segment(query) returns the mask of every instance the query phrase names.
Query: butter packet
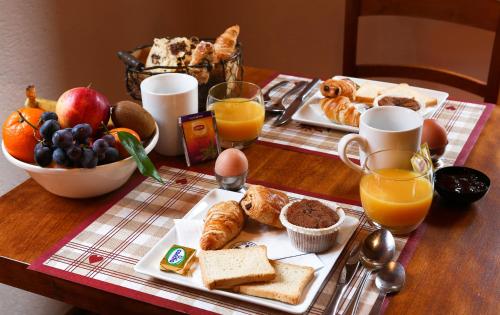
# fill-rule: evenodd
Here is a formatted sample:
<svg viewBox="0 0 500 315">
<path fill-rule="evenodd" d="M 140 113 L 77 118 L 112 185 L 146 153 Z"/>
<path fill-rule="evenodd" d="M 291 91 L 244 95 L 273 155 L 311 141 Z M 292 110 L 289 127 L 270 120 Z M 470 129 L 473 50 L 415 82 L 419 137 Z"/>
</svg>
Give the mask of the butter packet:
<svg viewBox="0 0 500 315">
<path fill-rule="evenodd" d="M 184 151 L 187 165 L 199 163 L 216 158 L 221 151 L 216 124 L 214 112 L 212 110 L 178 117 L 179 126 L 182 134 Z"/>
<path fill-rule="evenodd" d="M 191 248 L 173 244 L 162 259 L 160 263 L 160 270 L 165 271 L 170 271 L 175 272 L 179 274 L 185 275 L 191 266 L 194 261 L 195 254 L 196 250 Z"/>
</svg>

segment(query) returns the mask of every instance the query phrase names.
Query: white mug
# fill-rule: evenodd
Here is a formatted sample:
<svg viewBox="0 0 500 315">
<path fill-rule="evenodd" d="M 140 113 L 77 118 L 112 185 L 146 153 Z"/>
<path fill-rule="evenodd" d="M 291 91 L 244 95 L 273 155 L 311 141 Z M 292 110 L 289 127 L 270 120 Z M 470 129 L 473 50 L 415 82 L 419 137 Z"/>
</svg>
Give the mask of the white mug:
<svg viewBox="0 0 500 315">
<path fill-rule="evenodd" d="M 174 156 L 183 154 L 181 135 L 178 125 L 178 117 L 184 115 L 196 113 L 198 110 L 198 81 L 193 77 L 189 75 L 180 73 L 167 73 L 150 76 L 140 83 L 143 107 L 151 114 L 158 124 L 159 130 L 159 139 L 155 150 L 160 154 L 168 156 Z"/>
<path fill-rule="evenodd" d="M 360 162 L 362 167 L 367 155 L 382 150 L 391 149 L 410 150 L 416 152 L 419 150 L 421 138 L 423 122 L 422 116 L 418 113 L 410 109 L 396 106 L 383 106 L 381 107 L 373 107 L 361 115 L 360 119 L 359 134 L 349 134 L 342 137 L 338 144 L 338 150 L 341 160 L 350 167 L 358 171 L 363 171 L 361 167 L 350 160 L 347 155 L 347 147 L 352 142 L 357 142 L 360 149 Z"/>
</svg>

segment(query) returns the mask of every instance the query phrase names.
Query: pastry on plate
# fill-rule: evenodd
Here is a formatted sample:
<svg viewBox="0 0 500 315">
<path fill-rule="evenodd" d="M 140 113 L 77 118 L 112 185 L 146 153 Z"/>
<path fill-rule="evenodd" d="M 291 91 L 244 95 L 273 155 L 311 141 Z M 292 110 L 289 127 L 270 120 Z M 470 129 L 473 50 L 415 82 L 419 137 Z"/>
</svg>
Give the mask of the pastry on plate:
<svg viewBox="0 0 500 315">
<path fill-rule="evenodd" d="M 356 127 L 359 127 L 359 121 L 361 113 L 358 110 L 355 105 L 350 102 L 349 98 L 343 96 L 339 96 L 335 98 L 324 98 L 320 100 L 321 109 L 327 118 L 332 121 L 338 124 L 348 125 Z"/>
<path fill-rule="evenodd" d="M 334 97 L 343 96 L 347 97 L 351 100 L 355 99 L 357 86 L 352 80 L 345 78 L 343 79 L 329 79 L 321 83 L 320 90 L 323 96 L 332 98 Z"/>
<path fill-rule="evenodd" d="M 249 217 L 261 223 L 279 228 L 284 228 L 279 219 L 281 209 L 289 202 L 288 197 L 285 193 L 278 191 L 259 185 L 251 185 L 240 202 L 241 207 Z"/>
<path fill-rule="evenodd" d="M 202 235 L 200 239 L 200 248 L 204 250 L 216 250 L 221 248 L 238 235 L 243 228 L 244 220 L 244 214 L 237 201 L 225 201 L 213 205 L 208 211 L 204 221 L 204 226 Z"/>
</svg>

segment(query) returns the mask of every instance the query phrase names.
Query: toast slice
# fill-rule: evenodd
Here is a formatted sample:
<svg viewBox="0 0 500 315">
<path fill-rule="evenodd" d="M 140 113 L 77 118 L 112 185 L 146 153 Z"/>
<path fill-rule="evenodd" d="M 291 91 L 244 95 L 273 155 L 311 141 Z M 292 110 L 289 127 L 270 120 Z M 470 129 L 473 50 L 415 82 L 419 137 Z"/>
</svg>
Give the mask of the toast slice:
<svg viewBox="0 0 500 315">
<path fill-rule="evenodd" d="M 228 288 L 247 283 L 263 281 L 269 281 L 275 278 L 276 273 L 267 257 L 267 248 L 264 246 L 257 246 L 240 249 L 228 249 L 204 251 L 200 253 L 199 260 L 203 282 L 208 289 L 223 288 Z"/>
<path fill-rule="evenodd" d="M 382 90 L 379 94 L 385 94 L 405 97 L 414 98 L 418 101 L 423 104 L 427 107 L 437 105 L 437 99 L 428 96 L 420 93 L 417 90 L 406 83 L 402 83 L 393 87 Z"/>
<path fill-rule="evenodd" d="M 232 290 L 249 295 L 272 299 L 295 305 L 299 303 L 302 295 L 305 288 L 314 276 L 314 269 L 310 267 L 291 264 L 275 261 L 271 262 L 277 273 L 276 278 L 270 282 L 260 283 L 254 283 L 237 286 Z"/>
<path fill-rule="evenodd" d="M 365 83 L 360 86 L 356 92 L 355 100 L 356 102 L 365 103 L 371 105 L 372 105 L 374 100 L 380 93 L 384 88 L 376 84 L 372 83 Z"/>
<path fill-rule="evenodd" d="M 417 90 L 406 83 L 402 83 L 389 88 L 383 87 L 374 83 L 366 83 L 362 84 L 356 92 L 356 97 L 354 101 L 367 104 L 372 105 L 375 98 L 380 95 L 385 94 L 396 96 L 411 98 L 414 98 L 418 101 L 423 104 L 427 107 L 437 105 L 437 99 L 428 96 L 420 93 Z"/>
</svg>

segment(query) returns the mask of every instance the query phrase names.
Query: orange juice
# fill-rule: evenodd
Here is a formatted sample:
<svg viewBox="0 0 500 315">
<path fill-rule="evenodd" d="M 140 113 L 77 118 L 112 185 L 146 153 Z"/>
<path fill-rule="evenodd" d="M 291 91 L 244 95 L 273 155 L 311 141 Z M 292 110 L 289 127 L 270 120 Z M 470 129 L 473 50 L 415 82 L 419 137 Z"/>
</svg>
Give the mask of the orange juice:
<svg viewBox="0 0 500 315">
<path fill-rule="evenodd" d="M 219 102 L 213 103 L 211 108 L 215 113 L 217 127 L 220 138 L 226 141 L 244 141 L 256 139 L 259 135 L 264 122 L 265 111 L 263 105 L 257 102 L 242 98 L 230 98 Z"/>
<path fill-rule="evenodd" d="M 431 205 L 433 194 L 433 186 L 429 180 L 420 174 L 409 170 L 399 169 L 380 169 L 372 173 L 363 176 L 360 185 L 360 191 L 361 201 L 366 214 L 370 219 L 384 227 L 396 230 L 405 231 L 411 231 L 423 221 Z"/>
</svg>

